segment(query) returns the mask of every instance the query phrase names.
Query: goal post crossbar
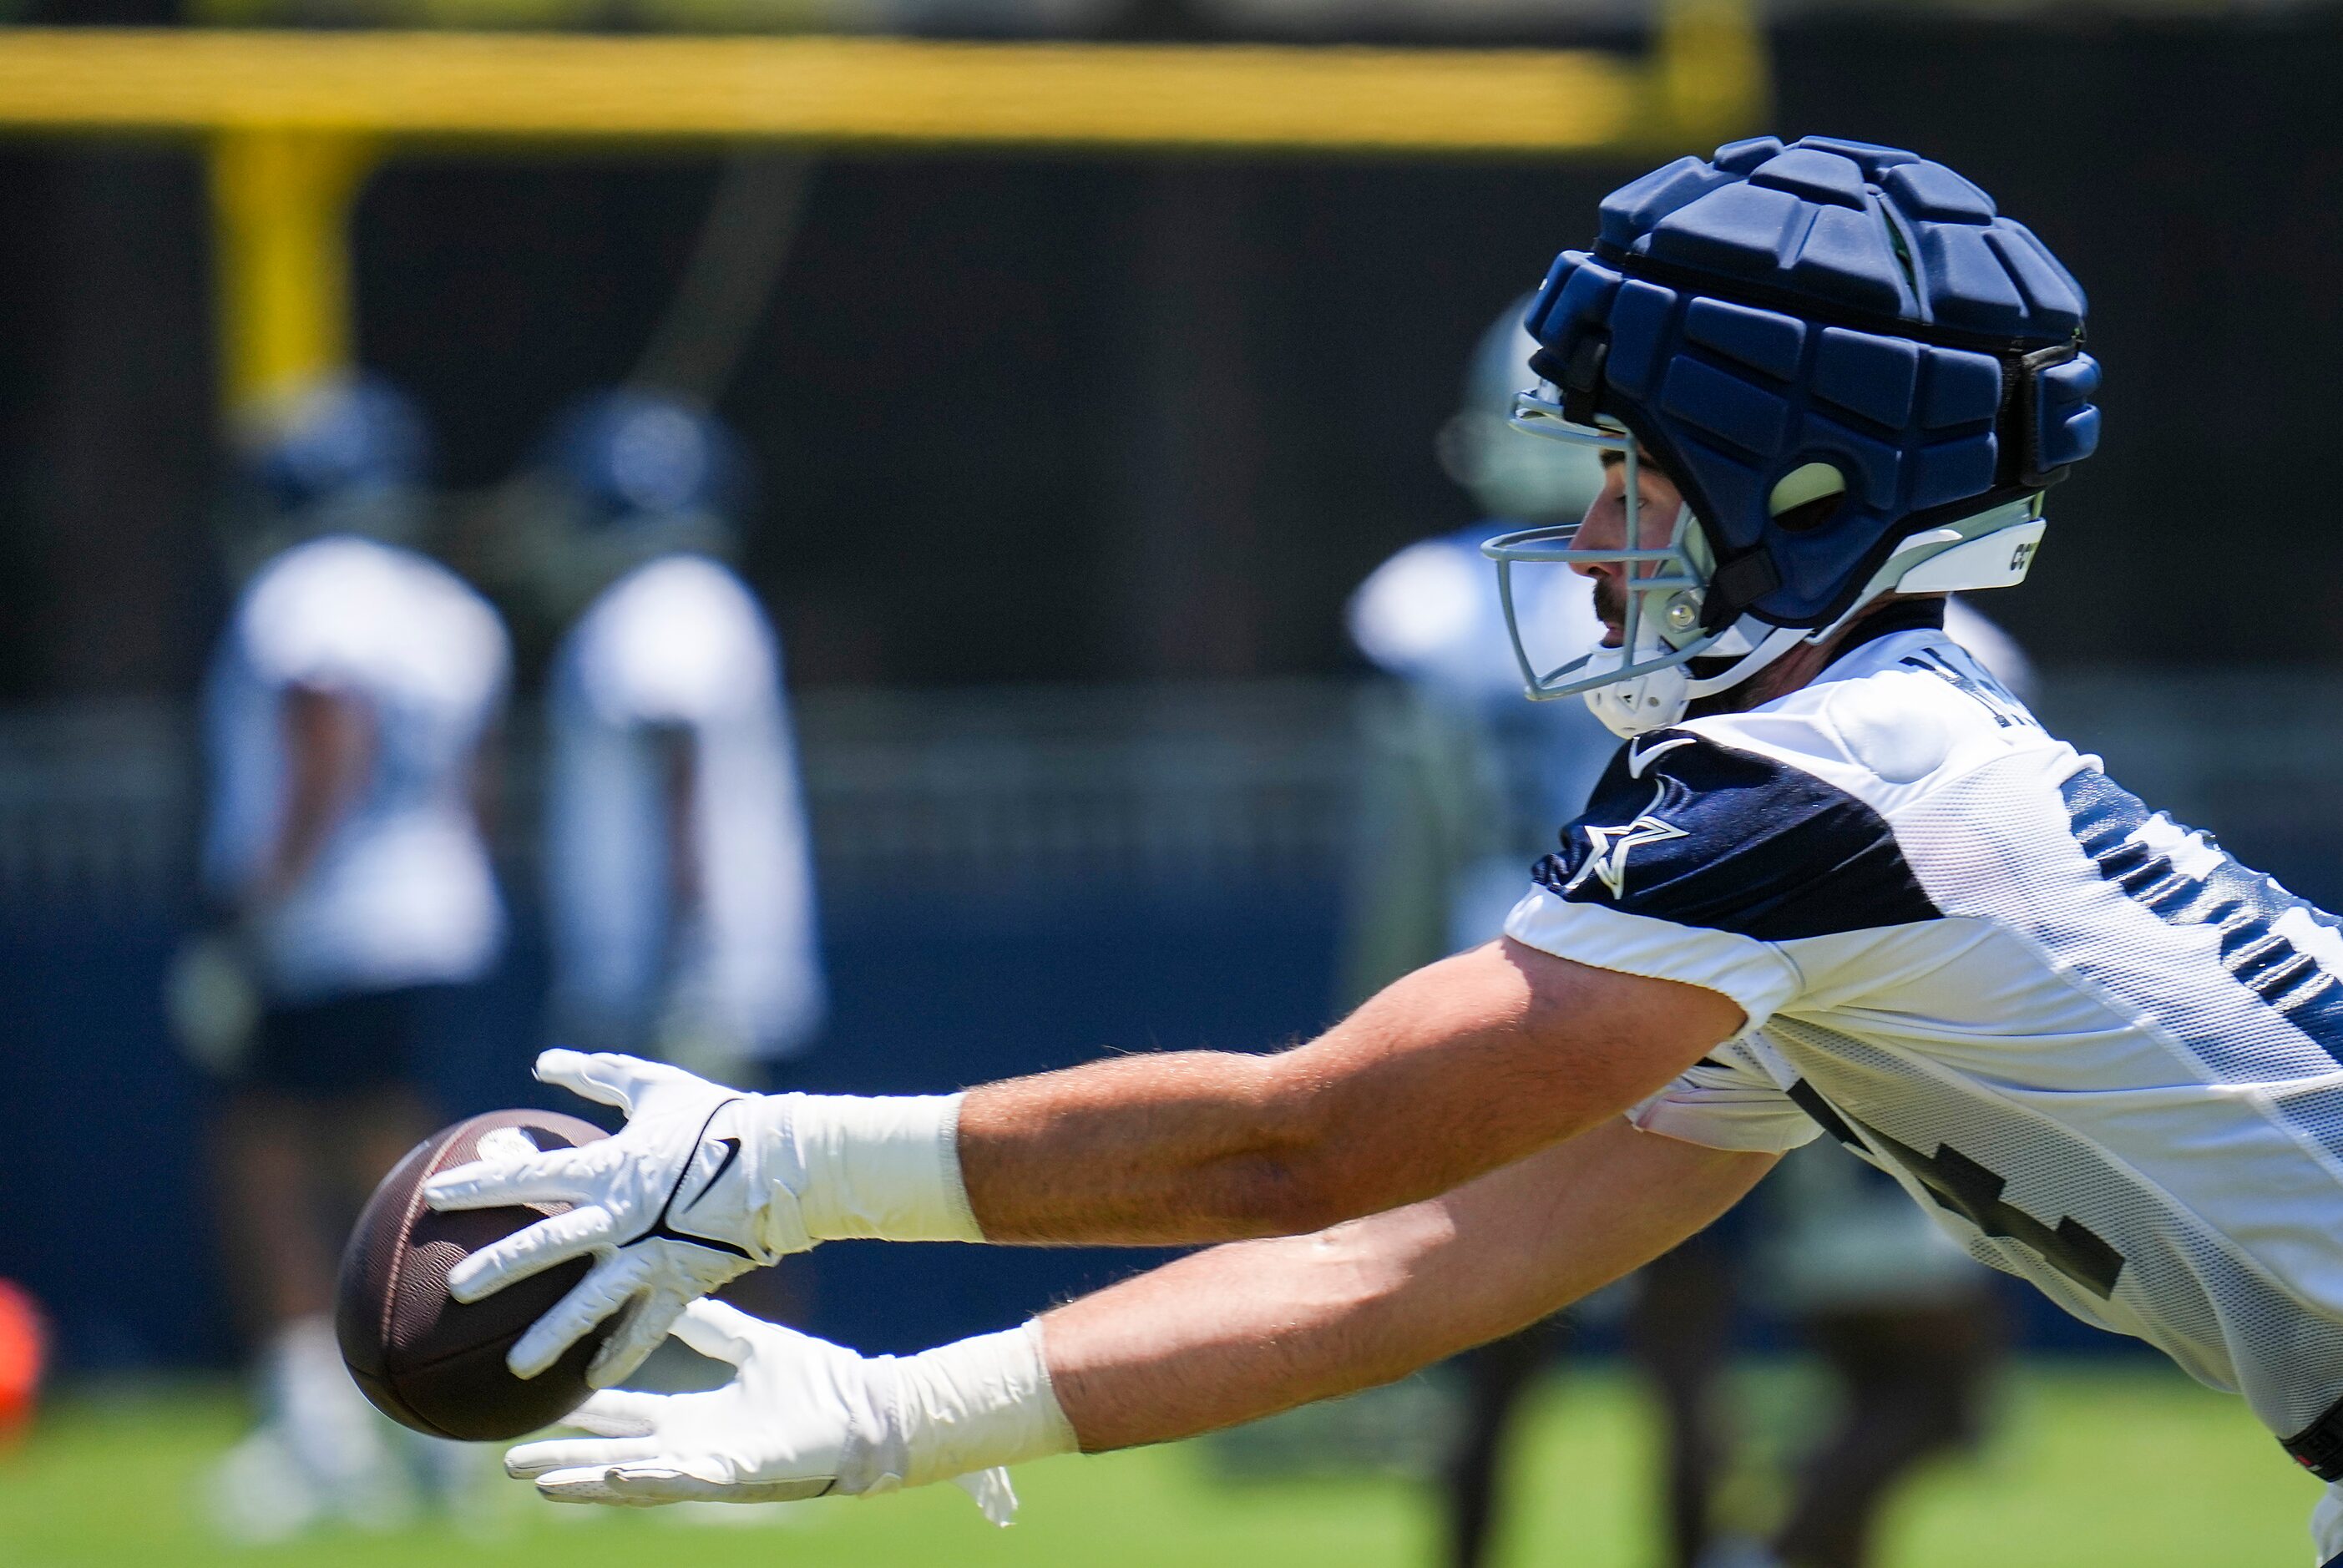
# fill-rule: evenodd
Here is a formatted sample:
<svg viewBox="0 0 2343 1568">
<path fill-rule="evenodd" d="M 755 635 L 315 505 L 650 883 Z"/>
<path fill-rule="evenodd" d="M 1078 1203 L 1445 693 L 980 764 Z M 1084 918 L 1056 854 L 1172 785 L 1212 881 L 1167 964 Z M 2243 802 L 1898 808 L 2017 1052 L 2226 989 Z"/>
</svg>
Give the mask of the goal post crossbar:
<svg viewBox="0 0 2343 1568">
<path fill-rule="evenodd" d="M 793 144 L 812 150 L 1058 149 L 1102 153 L 1546 158 L 1700 148 L 1753 129 L 1767 104 L 1766 58 L 1751 0 L 1658 0 L 1651 45 L 1644 51 L 954 41 L 841 36 L 629 36 L 533 34 L 68 28 L 0 29 L 0 134 L 193 137 L 207 150 L 220 256 L 218 291 L 226 397 L 231 411 L 264 403 L 347 365 L 349 352 L 347 212 L 370 166 L 383 155 L 485 146 L 568 154 L 637 145 Z"/>
</svg>

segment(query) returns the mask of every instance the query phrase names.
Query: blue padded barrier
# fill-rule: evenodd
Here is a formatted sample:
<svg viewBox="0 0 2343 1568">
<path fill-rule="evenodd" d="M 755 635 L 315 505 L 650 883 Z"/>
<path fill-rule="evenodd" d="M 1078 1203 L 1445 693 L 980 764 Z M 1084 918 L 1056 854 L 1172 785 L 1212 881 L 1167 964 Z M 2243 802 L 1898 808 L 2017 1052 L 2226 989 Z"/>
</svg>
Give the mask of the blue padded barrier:
<svg viewBox="0 0 2343 1568">
<path fill-rule="evenodd" d="M 1778 137 L 1768 136 L 1728 144 L 1717 149 L 1711 161 L 1715 169 L 1735 174 L 1746 175 L 1783 151 L 1783 145 Z"/>
<path fill-rule="evenodd" d="M 2086 459 L 2097 449 L 2101 415 L 2093 402 L 2100 382 L 2100 371 L 2097 361 L 2087 356 L 2044 370 L 2040 378 L 2037 437 L 2045 465 L 2063 465 Z"/>
<path fill-rule="evenodd" d="M 1690 356 L 1679 356 L 1671 361 L 1659 398 L 1660 409 L 1708 436 L 1755 456 L 1771 452 L 1782 440 L 1791 413 L 1782 399 Z"/>
<path fill-rule="evenodd" d="M 1929 348 L 1926 355 L 1926 371 L 1919 417 L 1920 425 L 1930 432 L 1993 420 L 2002 395 L 2001 366 L 1990 356 L 1945 348 Z"/>
<path fill-rule="evenodd" d="M 1995 204 L 1986 193 L 1951 169 L 1933 163 L 1916 162 L 1888 169 L 1881 182 L 1883 189 L 1894 198 L 1899 207 L 1915 216 L 1943 222 L 1986 224 L 1996 216 Z"/>
<path fill-rule="evenodd" d="M 1805 147 L 1790 149 L 1764 162 L 1749 174 L 1750 184 L 1782 190 L 1815 202 L 1835 203 L 1861 212 L 1866 200 L 1863 170 L 1852 161 L 1837 155 Z"/>
<path fill-rule="evenodd" d="M 1651 228 L 1659 218 L 1713 189 L 1733 183 L 1729 176 L 1705 166 L 1697 157 L 1684 156 L 1623 187 L 1604 199 L 1600 210 L 1604 239 L 1627 245 Z"/>
<path fill-rule="evenodd" d="M 1646 283 L 1624 282 L 1614 293 L 1610 317 L 1612 330 L 1610 356 L 1604 369 L 1608 380 L 1636 396 L 1646 396 L 1653 390 L 1652 378 L 1664 351 L 1670 317 L 1677 300 L 1672 292 Z"/>
</svg>

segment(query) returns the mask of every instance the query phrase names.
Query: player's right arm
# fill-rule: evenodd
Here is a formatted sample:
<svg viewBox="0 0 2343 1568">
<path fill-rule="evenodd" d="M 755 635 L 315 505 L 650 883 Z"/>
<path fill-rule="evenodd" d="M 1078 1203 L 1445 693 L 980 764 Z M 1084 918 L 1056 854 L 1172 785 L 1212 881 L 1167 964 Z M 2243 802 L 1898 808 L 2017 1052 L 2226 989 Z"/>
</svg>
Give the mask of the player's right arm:
<svg viewBox="0 0 2343 1568">
<path fill-rule="evenodd" d="M 693 1499 L 739 1501 L 882 1490 L 960 1477 L 997 1521 L 1014 1502 L 985 1471 L 1074 1449 L 1094 1452 L 1185 1437 L 1397 1379 L 1441 1358 L 1516 1330 L 1646 1262 L 1716 1218 L 1769 1170 L 1775 1155 L 1721 1150 L 1644 1132 L 1618 1119 L 1433 1200 L 1304 1236 L 1231 1243 L 1183 1259 L 1058 1309 L 1024 1330 L 969 1340 L 911 1358 L 867 1358 L 701 1302 L 679 1330 L 696 1348 L 733 1360 L 742 1372 L 728 1388 L 699 1395 L 600 1394 L 575 1419 L 601 1436 L 528 1444 L 512 1453 L 508 1467 L 558 1500 L 655 1503 Z"/>
<path fill-rule="evenodd" d="M 287 895 L 303 881 L 335 829 L 358 799 L 372 767 L 375 740 L 370 714 L 365 705 L 348 695 L 317 686 L 296 684 L 287 689 L 279 703 L 287 779 L 277 835 L 246 898 L 256 907 L 266 908 Z"/>
<path fill-rule="evenodd" d="M 1617 1119 L 1433 1200 L 1303 1236 L 1232 1243 L 1193 1254 L 1057 1309 L 1042 1318 L 1051 1383 L 1083 1452 L 1097 1452 L 1190 1436 L 1395 1380 L 1444 1357 L 1514 1332 L 1652 1261 L 1720 1216 L 1771 1168 L 1777 1155 L 1715 1149 L 1643 1131 Z"/>
</svg>

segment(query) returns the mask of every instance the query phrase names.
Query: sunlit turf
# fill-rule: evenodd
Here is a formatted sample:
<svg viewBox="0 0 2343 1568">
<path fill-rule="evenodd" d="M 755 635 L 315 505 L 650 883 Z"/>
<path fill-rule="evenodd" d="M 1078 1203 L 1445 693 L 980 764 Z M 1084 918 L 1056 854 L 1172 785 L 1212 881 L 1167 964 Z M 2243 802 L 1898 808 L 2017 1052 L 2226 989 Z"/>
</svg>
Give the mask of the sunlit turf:
<svg viewBox="0 0 2343 1568">
<path fill-rule="evenodd" d="M 485 1518 L 369 1536 L 343 1531 L 265 1549 L 231 1548 L 211 1533 L 201 1492 L 210 1462 L 238 1433 L 240 1407 L 222 1385 L 86 1392 L 54 1401 L 30 1442 L 0 1463 L 0 1563 L 14 1568 L 196 1568 L 220 1563 L 344 1568 L 427 1564 L 429 1568 L 622 1568 L 686 1561 L 697 1568 L 866 1568 L 932 1563 L 1330 1568 L 1415 1568 L 1436 1561 L 1436 1513 L 1421 1485 L 1393 1479 L 1233 1480 L 1197 1444 L 1032 1465 L 1017 1476 L 1026 1510 L 1015 1528 L 995 1533 L 955 1489 L 796 1506 L 766 1528 L 692 1527 L 662 1514 L 555 1509 L 514 1484 Z M 1883 1561 L 1889 1568 L 2301 1567 L 2310 1557 L 2304 1524 L 2318 1485 L 2294 1471 L 2237 1402 L 2199 1390 L 2173 1372 L 2128 1362 L 2029 1366 L 2008 1381 L 1993 1439 L 1977 1456 L 1933 1467 L 1899 1500 L 1887 1523 Z M 1513 1509 L 1501 1551 L 1508 1567 L 1637 1568 L 1659 1561 L 1652 1526 L 1656 1432 L 1643 1393 L 1624 1373 L 1602 1369 L 1569 1371 L 1542 1391 L 1512 1466 Z M 1796 1368 L 1766 1367 L 1741 1380 L 1750 1460 L 1732 1489 L 1732 1507 L 1762 1524 L 1778 1465 L 1822 1414 L 1822 1385 Z"/>
</svg>

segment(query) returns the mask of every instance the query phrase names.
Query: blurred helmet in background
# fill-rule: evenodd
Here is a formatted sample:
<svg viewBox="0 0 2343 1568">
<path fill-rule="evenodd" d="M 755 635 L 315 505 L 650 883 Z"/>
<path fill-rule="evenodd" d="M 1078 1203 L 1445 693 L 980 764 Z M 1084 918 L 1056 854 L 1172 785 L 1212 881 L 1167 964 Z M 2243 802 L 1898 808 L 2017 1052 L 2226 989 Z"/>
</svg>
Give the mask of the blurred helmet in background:
<svg viewBox="0 0 2343 1568">
<path fill-rule="evenodd" d="M 426 533 L 431 511 L 432 443 L 424 417 L 412 397 L 379 377 L 359 377 L 317 383 L 250 416 L 235 445 L 230 498 L 223 532 L 231 567 L 239 578 L 250 576 L 267 559 L 305 539 L 349 533 L 397 545 L 415 545 Z"/>
<path fill-rule="evenodd" d="M 748 466 L 737 437 L 701 406 L 651 389 L 622 388 L 589 396 L 570 406 L 553 421 L 530 466 L 502 503 L 521 574 L 547 608 L 562 617 L 574 613 L 608 584 L 646 561 L 679 552 L 729 558 L 738 550 L 735 518 L 748 498 Z"/>
<path fill-rule="evenodd" d="M 1460 408 L 1440 431 L 1436 450 L 1444 471 L 1472 494 L 1483 518 L 1536 524 L 1576 521 L 1600 489 L 1603 480 L 1599 453 L 1568 444 L 1526 438 L 1511 426 L 1515 396 L 1538 379 L 1528 362 L 1539 346 L 1523 324 L 1525 312 L 1537 297 L 1533 291 L 1512 302 L 1478 340 L 1464 383 Z"/>
</svg>

